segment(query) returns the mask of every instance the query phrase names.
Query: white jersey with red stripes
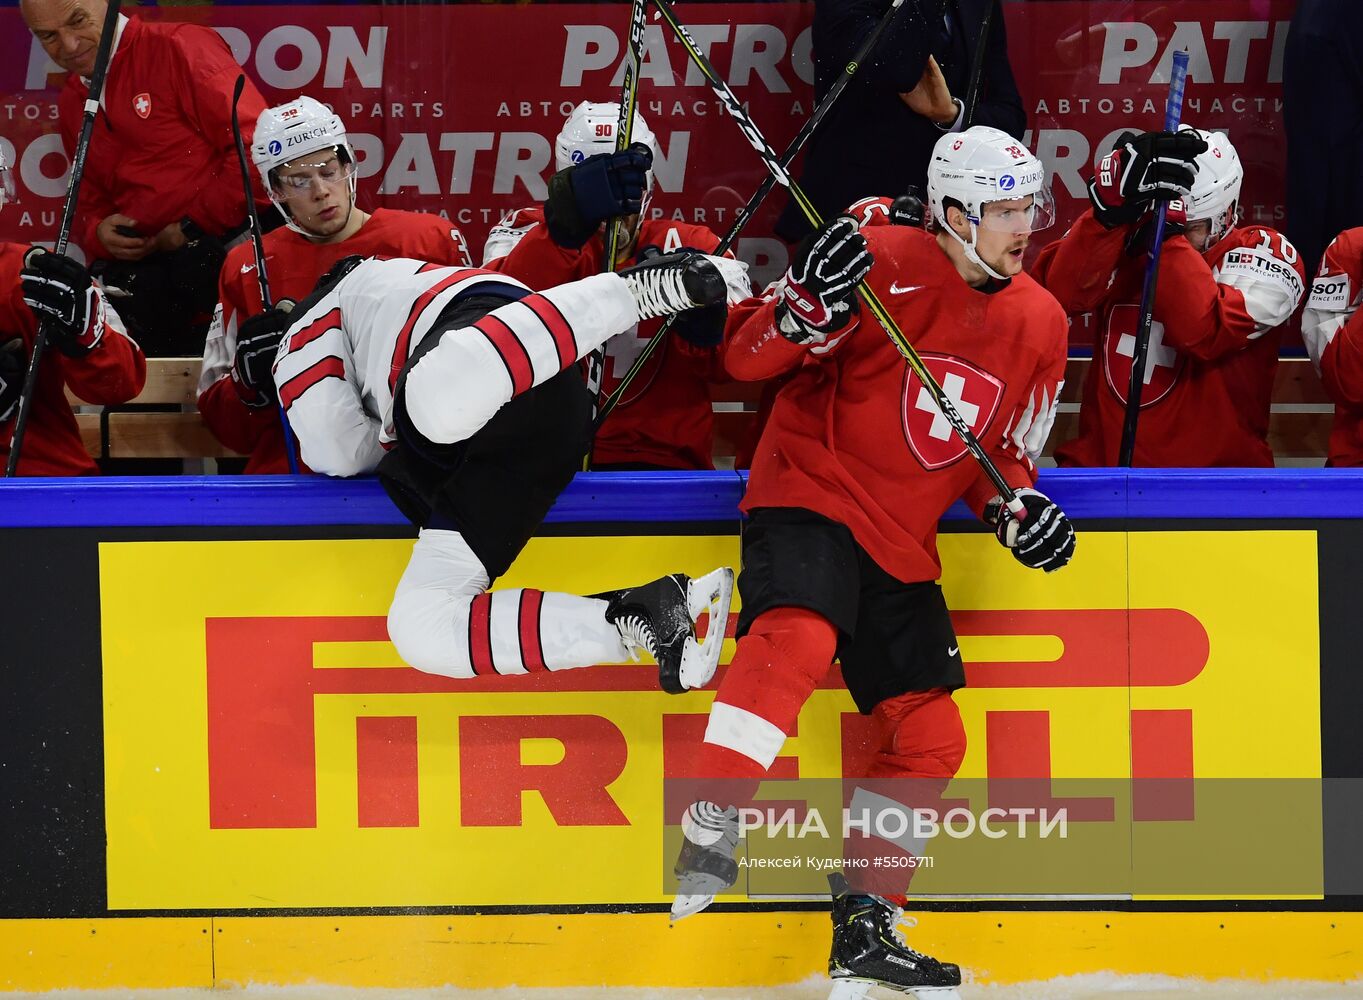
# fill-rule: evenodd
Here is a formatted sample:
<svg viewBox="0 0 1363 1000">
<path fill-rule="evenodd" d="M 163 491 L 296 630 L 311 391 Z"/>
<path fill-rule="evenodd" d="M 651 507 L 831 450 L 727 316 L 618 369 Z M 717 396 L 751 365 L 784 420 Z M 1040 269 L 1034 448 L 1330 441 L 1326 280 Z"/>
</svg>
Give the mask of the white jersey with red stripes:
<svg viewBox="0 0 1363 1000">
<path fill-rule="evenodd" d="M 357 266 L 294 322 L 281 345 L 274 369 L 280 400 L 299 439 L 303 460 L 315 471 L 340 477 L 372 472 L 395 437 L 392 421 L 393 394 L 402 368 L 453 298 L 470 294 L 493 293 L 516 299 L 529 294 L 529 289 L 514 279 L 478 268 L 439 266 L 407 258 L 372 259 Z"/>
</svg>

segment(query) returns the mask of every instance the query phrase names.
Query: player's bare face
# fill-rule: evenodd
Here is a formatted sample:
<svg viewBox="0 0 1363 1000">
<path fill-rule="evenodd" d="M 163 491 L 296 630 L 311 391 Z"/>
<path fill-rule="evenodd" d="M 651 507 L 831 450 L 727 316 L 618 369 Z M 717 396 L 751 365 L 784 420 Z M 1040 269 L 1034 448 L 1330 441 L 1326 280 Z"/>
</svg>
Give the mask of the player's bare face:
<svg viewBox="0 0 1363 1000">
<path fill-rule="evenodd" d="M 1035 210 L 1032 195 L 1019 199 L 991 202 L 985 205 L 977 232 L 976 250 L 981 259 L 998 273 L 1010 278 L 1023 270 L 1023 258 L 1031 236 Z"/>
<path fill-rule="evenodd" d="M 350 168 L 331 150 L 301 157 L 282 166 L 276 172 L 276 192 L 295 222 L 315 239 L 324 240 L 340 236 L 351 221 L 353 205 L 350 184 Z"/>
<path fill-rule="evenodd" d="M 92 75 L 107 6 L 104 0 L 23 0 L 21 11 L 26 23 L 49 57 L 66 71 L 88 78 Z"/>
</svg>

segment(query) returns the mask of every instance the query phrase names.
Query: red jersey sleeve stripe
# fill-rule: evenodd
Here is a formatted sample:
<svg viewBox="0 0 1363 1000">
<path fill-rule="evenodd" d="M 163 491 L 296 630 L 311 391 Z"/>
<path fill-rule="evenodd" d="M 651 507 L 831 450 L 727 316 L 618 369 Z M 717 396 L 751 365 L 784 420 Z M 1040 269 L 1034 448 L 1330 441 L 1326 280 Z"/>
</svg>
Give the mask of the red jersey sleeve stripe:
<svg viewBox="0 0 1363 1000">
<path fill-rule="evenodd" d="M 532 362 L 525 347 L 512 329 L 503 321 L 492 315 L 487 315 L 473 324 L 473 328 L 483 334 L 498 354 L 507 370 L 513 385 L 513 394 L 518 395 L 527 391 L 534 383 Z"/>
<path fill-rule="evenodd" d="M 301 330 L 290 339 L 289 351 L 297 351 L 332 329 L 338 329 L 341 325 L 341 312 L 339 307 L 328 312 Z"/>
<path fill-rule="evenodd" d="M 544 594 L 540 590 L 524 589 L 521 594 L 519 612 L 519 634 L 523 665 L 530 672 L 541 672 L 547 669 L 544 659 L 541 639 L 540 620 Z"/>
<path fill-rule="evenodd" d="M 491 596 L 485 592 L 474 597 L 471 603 L 469 621 L 469 658 L 475 675 L 487 675 L 496 673 L 492 655 L 490 627 Z"/>
<path fill-rule="evenodd" d="M 550 300 L 536 293 L 521 300 L 543 324 L 550 334 L 555 344 L 558 354 L 560 370 L 566 369 L 577 360 L 579 353 L 577 343 L 571 326 L 556 305 Z"/>
<path fill-rule="evenodd" d="M 279 396 L 281 403 L 286 410 L 290 408 L 296 400 L 312 387 L 327 378 L 345 379 L 344 361 L 338 357 L 330 356 L 319 361 L 299 374 L 291 378 L 279 387 Z"/>
</svg>

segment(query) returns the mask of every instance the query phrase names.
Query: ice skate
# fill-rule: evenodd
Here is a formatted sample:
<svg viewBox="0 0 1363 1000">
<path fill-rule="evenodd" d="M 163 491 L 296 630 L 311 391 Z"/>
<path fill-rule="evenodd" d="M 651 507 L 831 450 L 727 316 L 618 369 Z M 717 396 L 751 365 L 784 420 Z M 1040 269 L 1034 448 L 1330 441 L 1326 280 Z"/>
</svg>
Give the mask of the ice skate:
<svg viewBox="0 0 1363 1000">
<path fill-rule="evenodd" d="M 636 300 L 640 319 L 657 318 L 703 306 L 719 304 L 725 301 L 727 290 L 726 277 L 721 269 L 733 263 L 692 252 L 677 252 L 653 257 L 641 263 L 621 269 L 618 273 L 627 283 Z"/>
<path fill-rule="evenodd" d="M 682 822 L 684 840 L 674 871 L 678 878 L 678 889 L 671 911 L 671 921 L 676 921 L 707 908 L 717 894 L 733 886 L 737 882 L 738 868 L 734 855 L 740 836 L 738 810 L 732 806 L 725 810 L 711 802 L 697 802 L 688 807 Z"/>
<path fill-rule="evenodd" d="M 912 995 L 919 1000 L 959 1000 L 960 970 L 957 965 L 938 961 L 909 947 L 898 929 L 904 918 L 903 910 L 878 896 L 852 893 L 845 877 L 839 873 L 831 873 L 829 879 L 833 902 L 832 914 L 833 936 L 829 961 L 829 975 L 835 982 L 828 1000 L 866 1000 L 875 987 Z"/>
<path fill-rule="evenodd" d="M 656 658 L 659 668 L 659 683 L 663 690 L 674 694 L 702 687 L 712 679 L 716 670 L 726 629 L 734 582 L 733 570 L 723 567 L 694 580 L 683 574 L 673 574 L 643 585 L 603 595 L 610 602 L 604 617 L 617 627 L 627 648 L 637 661 L 640 649 Z M 709 611 L 709 625 L 704 639 L 697 639 L 695 625 L 700 614 Z"/>
</svg>

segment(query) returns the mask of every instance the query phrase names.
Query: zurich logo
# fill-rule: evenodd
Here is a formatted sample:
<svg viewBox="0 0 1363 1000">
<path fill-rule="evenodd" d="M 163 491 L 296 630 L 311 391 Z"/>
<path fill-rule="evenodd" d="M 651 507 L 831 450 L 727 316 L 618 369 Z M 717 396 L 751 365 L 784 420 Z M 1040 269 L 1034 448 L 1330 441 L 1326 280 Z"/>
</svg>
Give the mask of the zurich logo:
<svg viewBox="0 0 1363 1000">
<path fill-rule="evenodd" d="M 999 189 L 1003 191 L 1011 191 L 1015 186 L 1015 178 L 1011 175 L 1005 174 L 999 178 L 998 185 Z"/>
<path fill-rule="evenodd" d="M 573 150 L 570 157 L 571 161 L 575 164 L 581 163 L 585 159 L 585 155 L 582 150 Z"/>
<path fill-rule="evenodd" d="M 268 145 L 268 149 L 271 155 L 278 155 L 282 150 L 282 144 L 277 140 L 271 140 Z"/>
</svg>

